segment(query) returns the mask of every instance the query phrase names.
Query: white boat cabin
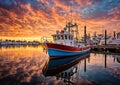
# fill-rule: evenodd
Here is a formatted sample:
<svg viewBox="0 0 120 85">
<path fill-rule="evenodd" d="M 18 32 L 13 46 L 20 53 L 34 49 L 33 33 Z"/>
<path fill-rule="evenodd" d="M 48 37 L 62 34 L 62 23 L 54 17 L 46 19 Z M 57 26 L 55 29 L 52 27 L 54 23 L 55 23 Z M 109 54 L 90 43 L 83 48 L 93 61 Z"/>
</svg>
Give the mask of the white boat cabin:
<svg viewBox="0 0 120 85">
<path fill-rule="evenodd" d="M 65 30 L 60 31 L 62 32 L 56 31 L 56 34 L 52 35 L 53 37 L 54 43 L 65 45 L 71 46 L 75 46 L 74 37 L 75 36 L 71 34 Z"/>
</svg>

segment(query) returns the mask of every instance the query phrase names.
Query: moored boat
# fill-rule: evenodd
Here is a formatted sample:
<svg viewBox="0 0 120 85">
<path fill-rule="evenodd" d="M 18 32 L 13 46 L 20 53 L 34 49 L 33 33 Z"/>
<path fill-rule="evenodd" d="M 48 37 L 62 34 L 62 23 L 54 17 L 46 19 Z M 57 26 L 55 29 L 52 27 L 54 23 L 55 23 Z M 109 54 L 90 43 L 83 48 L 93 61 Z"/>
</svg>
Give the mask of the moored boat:
<svg viewBox="0 0 120 85">
<path fill-rule="evenodd" d="M 59 44 L 51 43 L 46 43 L 46 44 L 48 48 L 48 53 L 50 57 L 66 57 L 71 56 L 78 55 L 86 53 L 90 51 L 90 47 L 88 46 L 81 48 L 69 46 Z"/>
<path fill-rule="evenodd" d="M 58 31 L 56 31 L 56 34 L 52 35 L 54 40 L 54 43 L 49 43 L 47 42 L 45 43 L 47 47 L 48 53 L 50 57 L 54 58 L 59 57 L 57 58 L 61 57 L 65 57 L 69 56 L 80 55 L 86 53 L 88 53 L 90 50 L 90 46 L 88 45 L 86 45 L 86 41 L 85 40 L 84 44 L 79 43 L 79 38 L 78 40 L 79 35 L 78 30 L 78 26 L 75 22 L 74 24 L 70 22 L 65 26 L 64 30 Z M 85 36 L 86 34 L 86 25 L 85 27 Z"/>
</svg>

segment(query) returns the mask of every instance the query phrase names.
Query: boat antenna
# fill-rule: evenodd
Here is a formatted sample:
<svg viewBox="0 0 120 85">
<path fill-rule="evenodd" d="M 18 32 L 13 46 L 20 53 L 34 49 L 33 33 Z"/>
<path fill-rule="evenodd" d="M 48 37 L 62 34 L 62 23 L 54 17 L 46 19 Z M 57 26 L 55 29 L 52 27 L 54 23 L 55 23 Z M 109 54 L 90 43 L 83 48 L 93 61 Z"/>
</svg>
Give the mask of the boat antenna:
<svg viewBox="0 0 120 85">
<path fill-rule="evenodd" d="M 67 18 L 68 14 L 66 12 L 66 25 L 67 23 Z"/>
<path fill-rule="evenodd" d="M 66 26 L 68 22 L 67 20 L 70 18 L 68 16 L 69 14 L 67 10 L 66 14 L 65 19 L 66 17 Z M 68 7 L 67 5 L 67 9 L 68 11 Z"/>
<path fill-rule="evenodd" d="M 71 10 L 71 18 L 70 22 L 72 23 L 72 7 Z"/>
<path fill-rule="evenodd" d="M 70 19 L 71 18 L 70 22 L 72 23 L 73 19 L 72 21 L 73 16 L 72 18 L 73 11 L 72 8 L 73 0 L 70 2 L 72 2 L 70 6 L 70 11 L 71 15 Z"/>
</svg>

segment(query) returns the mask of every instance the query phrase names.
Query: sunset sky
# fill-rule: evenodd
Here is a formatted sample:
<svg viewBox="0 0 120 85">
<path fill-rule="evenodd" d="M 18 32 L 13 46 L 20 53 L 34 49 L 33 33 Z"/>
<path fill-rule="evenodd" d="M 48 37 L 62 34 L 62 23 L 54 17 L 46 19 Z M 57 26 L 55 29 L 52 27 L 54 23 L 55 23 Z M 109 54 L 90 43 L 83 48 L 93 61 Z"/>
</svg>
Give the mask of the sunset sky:
<svg viewBox="0 0 120 85">
<path fill-rule="evenodd" d="M 3 38 L 8 38 L 6 37 L 13 38 L 36 38 L 36 39 L 41 37 L 42 36 L 49 36 L 54 33 L 55 33 L 56 30 L 60 30 L 63 29 L 66 23 L 70 18 L 71 17 L 74 22 L 78 23 L 79 27 L 79 31 L 82 35 L 83 33 L 83 28 L 86 23 L 87 29 L 87 33 L 91 33 L 91 36 L 95 31 L 98 33 L 102 33 L 102 31 L 106 29 L 110 33 L 114 32 L 112 31 L 120 32 L 120 0 L 0 0 L 0 37 Z M 72 17 L 71 14 L 71 9 L 72 11 Z"/>
</svg>

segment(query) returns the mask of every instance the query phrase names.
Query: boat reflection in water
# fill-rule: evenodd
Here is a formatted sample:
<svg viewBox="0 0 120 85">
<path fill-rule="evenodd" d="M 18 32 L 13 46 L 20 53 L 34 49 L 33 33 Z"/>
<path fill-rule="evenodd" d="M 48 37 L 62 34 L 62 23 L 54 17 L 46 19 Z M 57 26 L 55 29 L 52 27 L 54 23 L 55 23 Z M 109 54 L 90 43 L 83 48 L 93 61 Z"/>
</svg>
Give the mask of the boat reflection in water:
<svg viewBox="0 0 120 85">
<path fill-rule="evenodd" d="M 47 66 L 46 65 L 46 70 L 44 70 L 44 75 L 47 76 L 56 76 L 56 79 L 59 80 L 60 79 L 61 80 L 65 80 L 63 81 L 69 83 L 74 84 L 74 81 L 72 80 L 72 76 L 80 69 L 79 64 L 81 60 L 85 60 L 85 63 L 86 61 L 86 59 L 90 57 L 90 53 L 85 54 L 80 56 L 75 56 L 63 58 L 57 59 L 50 59 L 50 60 Z M 84 71 L 86 71 L 86 63 L 84 65 Z"/>
</svg>

